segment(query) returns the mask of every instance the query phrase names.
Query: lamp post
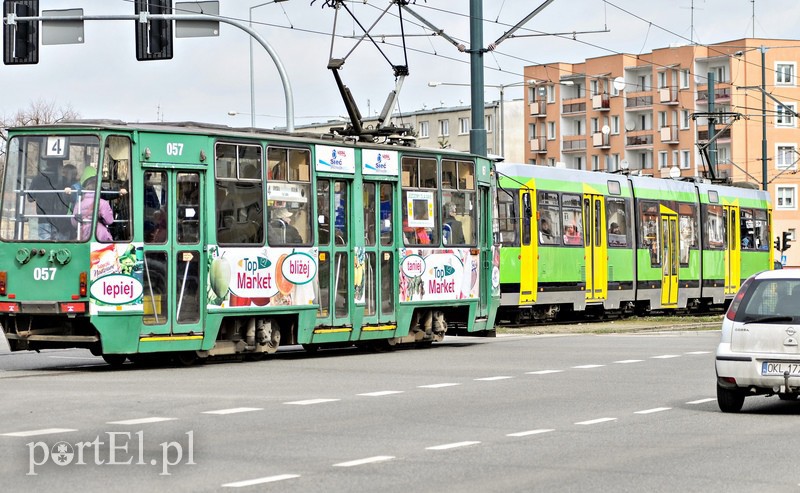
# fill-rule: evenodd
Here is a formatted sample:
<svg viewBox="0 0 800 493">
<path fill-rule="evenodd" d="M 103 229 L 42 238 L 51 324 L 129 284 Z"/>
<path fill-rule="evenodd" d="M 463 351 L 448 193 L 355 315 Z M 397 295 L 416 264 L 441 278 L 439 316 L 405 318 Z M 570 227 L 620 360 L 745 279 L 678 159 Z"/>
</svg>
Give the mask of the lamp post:
<svg viewBox="0 0 800 493">
<path fill-rule="evenodd" d="M 533 85 L 537 82 L 532 79 L 526 81 L 507 84 L 484 84 L 484 87 L 495 88 L 499 89 L 500 102 L 500 106 L 499 110 L 500 114 L 499 120 L 500 136 L 500 154 L 505 156 L 504 142 L 505 138 L 504 127 L 504 96 L 505 88 L 510 87 Z M 453 83 L 434 81 L 428 81 L 428 87 L 449 86 L 462 86 L 470 87 L 470 84 L 464 83 Z"/>
<path fill-rule="evenodd" d="M 254 71 L 253 54 L 253 45 L 252 36 L 249 39 L 249 64 L 250 86 L 250 101 L 251 127 L 255 128 L 255 118 L 256 114 L 255 107 Z M 283 2 L 288 0 L 270 0 L 270 1 L 251 6 L 249 9 L 249 22 L 248 26 L 252 29 L 253 11 L 256 8 L 270 4 Z"/>
</svg>

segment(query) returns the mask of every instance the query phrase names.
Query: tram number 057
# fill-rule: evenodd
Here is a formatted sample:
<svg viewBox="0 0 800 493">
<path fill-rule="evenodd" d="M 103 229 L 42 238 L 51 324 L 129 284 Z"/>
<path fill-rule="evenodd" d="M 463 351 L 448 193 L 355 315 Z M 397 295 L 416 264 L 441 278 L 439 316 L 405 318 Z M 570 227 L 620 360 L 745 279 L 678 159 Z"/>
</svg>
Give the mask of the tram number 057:
<svg viewBox="0 0 800 493">
<path fill-rule="evenodd" d="M 166 154 L 170 156 L 181 156 L 183 152 L 184 145 L 185 144 L 181 143 L 170 142 L 166 144 Z"/>
<path fill-rule="evenodd" d="M 56 268 L 35 268 L 33 272 L 33 276 L 34 280 L 41 281 L 54 280 L 56 275 Z"/>
</svg>

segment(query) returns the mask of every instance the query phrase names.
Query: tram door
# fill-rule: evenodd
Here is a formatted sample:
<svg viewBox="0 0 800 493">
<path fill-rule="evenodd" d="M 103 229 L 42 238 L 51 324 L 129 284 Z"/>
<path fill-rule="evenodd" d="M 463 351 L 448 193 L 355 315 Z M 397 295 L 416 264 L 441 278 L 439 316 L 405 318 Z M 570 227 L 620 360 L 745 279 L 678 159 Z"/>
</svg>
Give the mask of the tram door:
<svg viewBox="0 0 800 493">
<path fill-rule="evenodd" d="M 538 221 L 533 221 L 534 213 L 536 209 L 535 196 L 535 190 L 522 188 L 520 192 L 519 202 L 520 232 L 520 305 L 532 304 L 536 302 L 538 275 L 538 267 L 537 263 L 538 253 Z"/>
<path fill-rule="evenodd" d="M 352 327 L 351 314 L 355 295 L 362 295 L 352 291 L 353 283 L 350 279 L 352 228 L 352 212 L 351 181 L 338 179 L 317 179 L 319 262 L 319 301 L 318 324 L 330 327 Z"/>
<path fill-rule="evenodd" d="M 586 301 L 601 301 L 607 299 L 608 273 L 608 259 L 606 234 L 605 203 L 602 195 L 590 194 L 584 194 L 584 215 L 584 230 L 586 265 Z"/>
<path fill-rule="evenodd" d="M 394 211 L 395 183 L 365 182 L 363 190 L 365 237 L 365 253 L 363 261 L 363 297 L 365 305 L 365 323 L 370 324 L 386 324 L 395 320 L 395 302 L 397 281 L 394 276 Z M 358 291 L 359 279 L 354 279 L 354 284 Z M 359 273 L 355 272 L 354 277 L 358 277 Z M 357 300 L 360 293 L 355 293 Z"/>
<path fill-rule="evenodd" d="M 724 294 L 735 295 L 740 286 L 741 277 L 740 266 L 740 237 L 739 206 L 724 206 L 723 212 L 725 219 L 726 236 L 725 257 L 725 285 Z"/>
<path fill-rule="evenodd" d="M 671 211 L 667 212 L 663 207 L 661 211 L 662 263 L 662 281 L 661 304 L 664 307 L 672 307 L 677 306 L 678 294 L 678 275 L 679 259 L 678 236 L 678 218 L 677 214 Z"/>
<path fill-rule="evenodd" d="M 141 335 L 171 336 L 191 333 L 193 337 L 199 338 L 204 330 L 204 308 L 206 304 L 206 293 L 205 287 L 206 268 L 202 253 L 204 244 L 203 189 L 204 174 L 193 170 L 145 170 L 142 177 L 144 207 L 142 229 L 144 243 L 141 276 L 143 287 L 143 320 Z"/>
</svg>

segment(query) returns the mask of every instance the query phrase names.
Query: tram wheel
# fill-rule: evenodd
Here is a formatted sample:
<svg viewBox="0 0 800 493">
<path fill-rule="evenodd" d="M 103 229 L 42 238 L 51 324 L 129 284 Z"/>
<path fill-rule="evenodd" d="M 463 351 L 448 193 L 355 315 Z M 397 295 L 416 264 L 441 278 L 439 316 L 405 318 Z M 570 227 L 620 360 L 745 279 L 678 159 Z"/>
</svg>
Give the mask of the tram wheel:
<svg viewBox="0 0 800 493">
<path fill-rule="evenodd" d="M 174 354 L 174 359 L 178 365 L 186 367 L 194 365 L 198 359 L 196 351 L 181 351 Z"/>
<path fill-rule="evenodd" d="M 305 351 L 309 353 L 315 353 L 320 349 L 319 345 L 315 344 L 303 344 L 302 346 Z"/>
<path fill-rule="evenodd" d="M 120 368 L 126 362 L 127 356 L 123 354 L 103 354 L 102 357 L 107 364 L 114 368 Z"/>
<path fill-rule="evenodd" d="M 267 324 L 263 321 L 259 321 L 258 324 L 264 324 L 260 327 L 257 327 L 257 332 L 262 330 L 267 331 L 264 325 L 269 325 L 267 341 L 263 344 L 266 348 L 266 354 L 272 354 L 276 352 L 280 344 L 281 338 L 280 330 L 277 324 Z"/>
</svg>

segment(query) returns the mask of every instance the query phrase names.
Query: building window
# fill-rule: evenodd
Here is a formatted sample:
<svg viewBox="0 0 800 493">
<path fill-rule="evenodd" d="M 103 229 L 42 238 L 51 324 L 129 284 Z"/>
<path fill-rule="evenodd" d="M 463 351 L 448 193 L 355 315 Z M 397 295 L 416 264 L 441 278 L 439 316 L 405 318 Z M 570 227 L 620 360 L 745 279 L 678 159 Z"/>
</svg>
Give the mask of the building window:
<svg viewBox="0 0 800 493">
<path fill-rule="evenodd" d="M 608 172 L 614 172 L 620 170 L 620 154 L 614 154 L 607 157 L 606 167 Z"/>
<path fill-rule="evenodd" d="M 690 115 L 689 110 L 681 110 L 681 129 L 689 129 L 690 127 Z"/>
<path fill-rule="evenodd" d="M 470 119 L 468 118 L 460 118 L 458 119 L 459 123 L 459 135 L 464 135 L 469 133 L 470 129 Z"/>
<path fill-rule="evenodd" d="M 677 166 L 679 165 L 679 151 L 677 150 L 673 150 L 672 153 L 672 165 Z"/>
<path fill-rule="evenodd" d="M 420 121 L 419 124 L 419 138 L 428 138 L 429 136 L 429 122 L 427 121 Z"/>
<path fill-rule="evenodd" d="M 536 124 L 532 123 L 528 125 L 528 127 L 529 139 L 532 140 L 536 138 Z"/>
<path fill-rule="evenodd" d="M 727 71 L 725 66 L 720 66 L 716 67 L 712 67 L 710 70 L 714 72 L 716 78 L 716 82 L 729 82 L 727 78 Z"/>
<path fill-rule="evenodd" d="M 553 167 L 555 167 L 555 158 L 547 158 L 548 166 Z"/>
<path fill-rule="evenodd" d="M 658 87 L 661 88 L 666 88 L 667 86 L 667 73 L 665 72 L 658 72 Z"/>
<path fill-rule="evenodd" d="M 485 115 L 485 123 L 484 121 L 486 132 L 488 133 L 492 133 L 494 128 L 494 120 L 492 116 L 493 115 Z"/>
<path fill-rule="evenodd" d="M 555 101 L 555 93 L 554 86 L 552 85 L 548 85 L 547 88 L 547 102 L 550 103 L 554 103 Z"/>
<path fill-rule="evenodd" d="M 690 73 L 689 69 L 684 69 L 680 71 L 680 87 L 684 89 L 689 88 L 690 82 Z"/>
<path fill-rule="evenodd" d="M 547 122 L 547 139 L 550 140 L 555 140 L 555 122 Z"/>
<path fill-rule="evenodd" d="M 650 157 L 652 155 L 648 152 L 644 152 L 640 153 L 640 169 L 652 169 L 652 161 Z"/>
<path fill-rule="evenodd" d="M 600 171 L 599 159 L 599 155 L 592 155 L 592 171 Z"/>
<path fill-rule="evenodd" d="M 775 158 L 776 168 L 781 169 L 796 169 L 796 164 L 798 156 L 797 153 L 796 146 L 792 144 L 777 144 L 776 149 Z"/>
<path fill-rule="evenodd" d="M 778 62 L 776 65 L 776 84 L 781 85 L 795 85 L 794 75 L 795 69 L 795 63 L 783 62 Z"/>
<path fill-rule="evenodd" d="M 620 120 L 619 116 L 613 116 L 611 120 L 612 125 L 611 128 L 611 133 L 617 136 L 620 132 Z"/>
<path fill-rule="evenodd" d="M 438 121 L 439 129 L 439 136 L 449 136 L 449 120 L 440 120 Z"/>
<path fill-rule="evenodd" d="M 795 184 L 791 186 L 778 186 L 776 189 L 776 209 L 796 209 L 796 195 L 797 189 Z"/>
<path fill-rule="evenodd" d="M 659 168 L 667 168 L 668 166 L 668 153 L 665 151 L 660 151 L 658 155 L 658 162 Z"/>
<path fill-rule="evenodd" d="M 681 153 L 681 157 L 680 168 L 683 169 L 689 169 L 691 165 L 691 160 L 690 151 L 686 150 L 682 150 Z"/>
<path fill-rule="evenodd" d="M 662 111 L 658 113 L 659 123 L 659 129 L 662 128 L 667 127 L 668 125 L 667 113 L 666 111 Z"/>
<path fill-rule="evenodd" d="M 795 126 L 794 118 L 794 114 L 796 109 L 796 103 L 782 103 L 777 105 L 776 110 L 776 117 L 775 122 L 776 126 Z"/>
</svg>

